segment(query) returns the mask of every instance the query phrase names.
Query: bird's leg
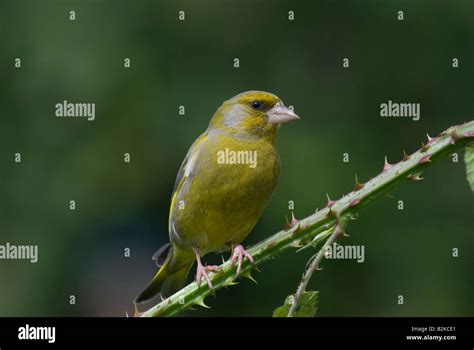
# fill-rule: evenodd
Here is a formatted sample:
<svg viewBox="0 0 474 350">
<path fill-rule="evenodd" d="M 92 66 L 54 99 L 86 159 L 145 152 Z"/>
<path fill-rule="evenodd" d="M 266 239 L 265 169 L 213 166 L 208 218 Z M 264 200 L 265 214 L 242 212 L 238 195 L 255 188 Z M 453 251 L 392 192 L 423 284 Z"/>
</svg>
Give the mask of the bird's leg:
<svg viewBox="0 0 474 350">
<path fill-rule="evenodd" d="M 206 281 L 209 288 L 212 289 L 212 284 L 208 275 L 209 270 L 214 272 L 219 270 L 219 267 L 216 265 L 204 265 L 202 264 L 199 252 L 197 249 L 193 249 L 196 255 L 197 266 L 197 270 L 195 279 L 199 287 L 202 279 L 203 277 Z"/>
<path fill-rule="evenodd" d="M 243 260 L 244 257 L 248 257 L 247 258 L 253 265 L 254 261 L 252 255 L 247 252 L 242 245 L 239 244 L 235 246 L 232 246 L 232 253 L 230 263 L 232 267 L 237 261 L 237 271 L 236 275 L 238 276 L 240 273 L 241 267 Z"/>
</svg>

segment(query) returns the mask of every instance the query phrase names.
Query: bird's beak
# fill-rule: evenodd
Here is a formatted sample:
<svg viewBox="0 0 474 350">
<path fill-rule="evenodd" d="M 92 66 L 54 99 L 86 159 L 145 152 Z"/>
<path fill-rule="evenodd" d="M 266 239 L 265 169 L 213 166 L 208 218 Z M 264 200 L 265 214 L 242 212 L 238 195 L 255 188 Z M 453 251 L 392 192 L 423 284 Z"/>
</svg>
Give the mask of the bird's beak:
<svg viewBox="0 0 474 350">
<path fill-rule="evenodd" d="M 300 119 L 301 118 L 297 115 L 289 108 L 280 103 L 278 103 L 272 108 L 268 111 L 268 123 L 273 124 L 283 124 L 291 121 Z"/>
</svg>

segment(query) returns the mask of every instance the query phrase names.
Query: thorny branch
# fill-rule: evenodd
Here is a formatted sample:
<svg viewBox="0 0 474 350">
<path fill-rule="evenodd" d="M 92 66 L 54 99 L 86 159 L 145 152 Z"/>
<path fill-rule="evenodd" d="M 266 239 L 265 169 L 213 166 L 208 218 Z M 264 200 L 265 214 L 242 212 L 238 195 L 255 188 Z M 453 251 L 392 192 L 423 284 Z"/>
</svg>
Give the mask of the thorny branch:
<svg viewBox="0 0 474 350">
<path fill-rule="evenodd" d="M 338 223 L 349 219 L 370 202 L 386 193 L 393 185 L 398 184 L 405 180 L 412 181 L 421 181 L 421 172 L 435 160 L 464 146 L 468 143 L 474 141 L 474 120 L 463 124 L 449 128 L 435 137 L 428 137 L 428 142 L 410 156 L 403 152 L 403 157 L 397 164 L 390 164 L 386 159 L 381 173 L 365 183 L 360 183 L 357 179 L 352 191 L 338 200 L 329 199 L 325 208 L 299 221 L 293 218 L 292 222 L 284 229 L 255 245 L 248 250 L 254 259 L 254 265 L 246 261 L 242 264 L 241 275 L 252 279 L 250 272 L 264 262 L 292 248 L 297 247 L 313 246 L 331 233 L 329 237 L 306 271 L 310 273 L 304 278 L 305 282 L 301 283 L 296 294 L 303 293 L 310 276 L 317 268 L 323 256 L 325 247 L 341 235 L 338 229 Z M 196 305 L 207 307 L 204 303 L 204 299 L 210 294 L 221 288 L 234 285 L 236 268 L 227 261 L 220 265 L 219 271 L 209 275 L 214 289 L 210 290 L 206 284 L 199 286 L 194 282 L 179 291 L 146 311 L 137 315 L 144 317 L 173 316 Z M 297 308 L 297 299 L 293 306 Z"/>
</svg>

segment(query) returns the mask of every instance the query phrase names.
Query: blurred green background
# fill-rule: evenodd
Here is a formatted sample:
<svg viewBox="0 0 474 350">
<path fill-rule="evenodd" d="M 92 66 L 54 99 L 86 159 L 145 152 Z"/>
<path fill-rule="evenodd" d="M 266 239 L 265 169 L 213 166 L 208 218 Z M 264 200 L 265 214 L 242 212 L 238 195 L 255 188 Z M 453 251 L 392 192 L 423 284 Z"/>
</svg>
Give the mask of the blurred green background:
<svg viewBox="0 0 474 350">
<path fill-rule="evenodd" d="M 277 1 L 273 0 L 155 1 L 0 1 L 0 244 L 39 244 L 39 263 L 0 260 L 0 316 L 121 316 L 133 310 L 131 302 L 156 271 L 151 255 L 168 240 L 167 223 L 169 203 L 175 176 L 190 144 L 207 126 L 208 121 L 221 102 L 242 91 L 257 89 L 276 93 L 303 118 L 281 128 L 278 141 L 282 166 L 280 183 L 261 220 L 244 244 L 252 244 L 282 228 L 290 199 L 296 202 L 296 217 L 306 216 L 325 204 L 325 193 L 335 199 L 352 189 L 354 172 L 364 181 L 380 172 L 385 154 L 392 163 L 401 159 L 403 149 L 414 151 L 426 136 L 473 118 L 474 34 L 473 1 Z M 379 199 L 361 212 L 360 218 L 347 228 L 351 236 L 340 243 L 365 246 L 366 262 L 359 264 L 352 260 L 325 260 L 324 271 L 313 278 L 309 288 L 320 291 L 319 316 L 474 316 L 474 273 L 474 198 L 468 187 L 462 161 L 455 163 L 448 157 L 430 167 L 421 183 L 408 183 L 393 192 L 394 198 Z M 191 316 L 269 316 L 296 287 L 305 264 L 314 251 L 289 252 L 262 266 L 255 285 L 247 279 L 205 301 L 213 308 L 186 313 Z M 66 99 L 70 102 L 96 102 L 96 120 L 56 118 L 54 105 Z M 388 101 L 421 103 L 421 121 L 379 117 L 379 105 Z M 342 68 L 342 58 L 350 58 L 350 69 Z M 131 164 L 123 163 L 123 153 L 131 153 Z M 22 163 L 14 163 L 14 153 L 22 153 Z M 76 200 L 77 210 L 69 211 L 69 200 Z M 185 10 L 186 21 L 178 21 L 179 10 Z M 397 21 L 398 10 L 404 10 L 405 21 Z M 177 114 L 180 104 L 187 108 L 184 117 Z M 131 58 L 131 68 L 123 68 L 123 59 Z M 21 70 L 13 66 L 17 56 L 22 60 Z M 451 67 L 453 57 L 459 58 L 459 69 Z M 233 58 L 240 58 L 240 69 L 233 68 Z M 351 156 L 348 164 L 341 160 L 345 151 Z M 124 258 L 124 248 L 131 248 L 131 258 Z M 459 258 L 452 258 L 452 248 L 459 248 Z M 69 305 L 69 295 L 76 295 L 76 305 Z M 76 21 L 69 21 L 70 10 L 76 11 Z M 288 21 L 289 10 L 295 11 L 295 21 Z M 396 209 L 400 198 L 405 204 L 405 210 Z M 206 256 L 207 261 L 220 261 L 219 256 Z M 406 304 L 396 304 L 401 293 Z"/>
</svg>

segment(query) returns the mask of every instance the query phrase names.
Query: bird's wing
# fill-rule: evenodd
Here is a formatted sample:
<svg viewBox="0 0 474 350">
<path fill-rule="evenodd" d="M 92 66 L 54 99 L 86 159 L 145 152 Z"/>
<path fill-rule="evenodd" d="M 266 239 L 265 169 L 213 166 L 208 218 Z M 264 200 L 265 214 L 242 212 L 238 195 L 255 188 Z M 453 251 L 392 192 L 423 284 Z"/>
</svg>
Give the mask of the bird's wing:
<svg viewBox="0 0 474 350">
<path fill-rule="evenodd" d="M 173 210 L 175 202 L 177 195 L 185 182 L 192 177 L 195 166 L 199 156 L 201 145 L 207 140 L 208 136 L 207 132 L 205 132 L 199 137 L 198 137 L 189 150 L 179 170 L 175 183 L 172 196 L 170 208 L 169 219 L 169 232 L 176 234 L 173 222 Z"/>
</svg>

